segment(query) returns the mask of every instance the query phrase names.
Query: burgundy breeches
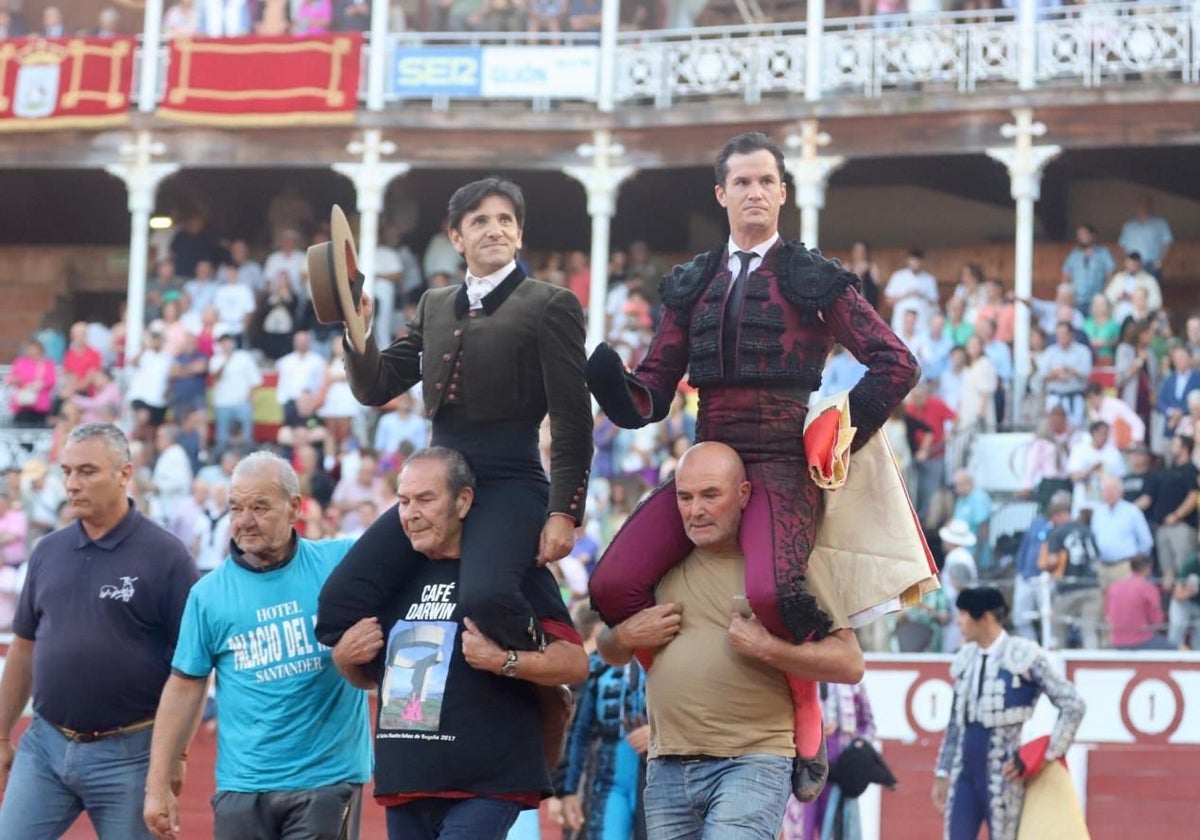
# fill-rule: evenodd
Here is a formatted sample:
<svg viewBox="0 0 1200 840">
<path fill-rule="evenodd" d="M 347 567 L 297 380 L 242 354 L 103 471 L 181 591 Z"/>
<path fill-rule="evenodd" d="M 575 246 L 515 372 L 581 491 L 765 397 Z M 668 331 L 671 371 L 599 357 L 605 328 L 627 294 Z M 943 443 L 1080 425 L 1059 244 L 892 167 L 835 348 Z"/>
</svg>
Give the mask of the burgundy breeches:
<svg viewBox="0 0 1200 840">
<path fill-rule="evenodd" d="M 832 624 L 803 583 L 822 507 L 822 493 L 807 475 L 805 463 L 790 459 L 746 464 L 747 475 L 753 490 L 741 521 L 739 537 L 746 563 L 746 595 L 755 614 L 774 635 L 798 641 L 825 635 Z M 666 572 L 684 559 L 694 548 L 685 533 L 675 499 L 675 483 L 670 480 L 659 487 L 633 511 L 605 551 L 590 580 L 592 603 L 608 625 L 613 626 L 655 603 L 654 589 Z"/>
</svg>

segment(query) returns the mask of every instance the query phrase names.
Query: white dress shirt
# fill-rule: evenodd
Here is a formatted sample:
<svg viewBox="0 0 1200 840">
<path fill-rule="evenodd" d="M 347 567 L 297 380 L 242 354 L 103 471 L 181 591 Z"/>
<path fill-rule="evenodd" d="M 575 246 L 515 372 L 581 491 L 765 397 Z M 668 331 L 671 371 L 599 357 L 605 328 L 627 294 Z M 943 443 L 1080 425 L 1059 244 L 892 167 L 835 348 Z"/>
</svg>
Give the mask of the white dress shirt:
<svg viewBox="0 0 1200 840">
<path fill-rule="evenodd" d="M 483 305 L 483 298 L 501 284 L 504 279 L 517 267 L 514 259 L 499 270 L 482 277 L 476 277 L 468 271 L 465 282 L 471 311 L 481 309 Z"/>
<path fill-rule="evenodd" d="M 756 271 L 761 264 L 766 253 L 776 242 L 780 238 L 777 232 L 768 239 L 749 248 L 740 247 L 730 235 L 727 246 L 727 268 L 735 279 L 741 270 L 741 262 L 737 255 L 738 251 L 746 251 L 755 255 L 750 259 L 748 273 Z"/>
</svg>

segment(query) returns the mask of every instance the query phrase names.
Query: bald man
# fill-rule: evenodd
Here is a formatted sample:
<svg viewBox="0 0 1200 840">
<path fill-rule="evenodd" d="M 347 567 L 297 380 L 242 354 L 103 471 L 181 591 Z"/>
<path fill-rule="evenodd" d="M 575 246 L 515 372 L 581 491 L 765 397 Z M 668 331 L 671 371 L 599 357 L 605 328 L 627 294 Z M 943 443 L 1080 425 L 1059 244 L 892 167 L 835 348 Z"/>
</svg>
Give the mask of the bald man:
<svg viewBox="0 0 1200 840">
<path fill-rule="evenodd" d="M 651 734 L 645 805 L 648 836 L 680 838 L 722 837 L 773 840 L 779 836 L 789 793 L 795 747 L 793 705 L 785 673 L 815 681 L 857 683 L 863 675 L 863 658 L 852 630 L 840 629 L 816 642 L 795 645 L 771 634 L 750 611 L 745 598 L 745 562 L 738 540 L 739 524 L 752 490 L 742 462 L 731 446 L 709 441 L 689 448 L 677 465 L 675 489 L 679 514 L 694 551 L 665 575 L 655 590 L 657 603 L 600 635 L 600 654 L 617 666 L 627 663 L 636 651 L 654 654 L 646 683 Z"/>
</svg>

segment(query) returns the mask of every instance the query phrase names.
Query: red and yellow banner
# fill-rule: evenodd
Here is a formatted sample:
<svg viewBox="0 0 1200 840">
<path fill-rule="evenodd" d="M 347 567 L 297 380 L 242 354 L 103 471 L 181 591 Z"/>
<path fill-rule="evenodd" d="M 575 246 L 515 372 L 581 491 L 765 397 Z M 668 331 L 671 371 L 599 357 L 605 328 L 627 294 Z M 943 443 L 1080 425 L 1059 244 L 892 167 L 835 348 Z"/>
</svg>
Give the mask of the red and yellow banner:
<svg viewBox="0 0 1200 840">
<path fill-rule="evenodd" d="M 134 42 L 132 38 L 106 39 L 74 37 L 59 39 L 19 39 L 0 42 L 0 131 L 103 127 L 123 124 L 129 117 Z"/>
<path fill-rule="evenodd" d="M 215 125 L 253 126 L 326 124 L 352 121 L 357 102 L 361 65 L 362 33 L 351 32 L 302 38 L 282 37 L 255 37 L 212 39 L 177 39 L 171 42 L 167 93 L 157 113 L 165 118 Z"/>
</svg>

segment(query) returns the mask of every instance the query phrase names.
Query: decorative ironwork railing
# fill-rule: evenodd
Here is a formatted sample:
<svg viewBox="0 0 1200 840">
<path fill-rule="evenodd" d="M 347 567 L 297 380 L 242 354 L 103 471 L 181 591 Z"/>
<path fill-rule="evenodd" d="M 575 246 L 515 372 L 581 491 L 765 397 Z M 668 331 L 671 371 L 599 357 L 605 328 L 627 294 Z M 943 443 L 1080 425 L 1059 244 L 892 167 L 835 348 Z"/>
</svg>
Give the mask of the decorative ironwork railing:
<svg viewBox="0 0 1200 840">
<path fill-rule="evenodd" d="M 945 13 L 828 19 L 818 31 L 801 21 L 693 29 L 620 32 L 611 53 L 600 48 L 597 33 L 391 33 L 384 43 L 367 45 L 363 63 L 371 49 L 386 49 L 385 98 L 392 102 L 432 102 L 436 108 L 449 108 L 451 101 L 525 97 L 493 91 L 480 79 L 490 62 L 501 66 L 507 83 L 526 74 L 518 90 L 539 108 L 553 102 L 612 102 L 618 107 L 664 109 L 686 101 L 740 101 L 752 105 L 770 97 L 868 99 L 917 90 L 956 93 L 1070 86 L 1090 87 L 1147 84 L 1194 84 L 1200 81 L 1200 2 L 1091 3 L 1043 10 L 1025 27 L 1012 11 Z M 166 74 L 166 49 L 159 50 L 159 97 Z M 564 50 L 576 50 L 565 58 L 546 58 Z M 364 71 L 362 96 L 365 101 L 368 74 Z M 409 69 L 416 84 L 403 83 Z M 809 61 L 811 50 L 819 50 L 818 60 Z M 594 85 L 579 80 L 593 73 Z"/>
<path fill-rule="evenodd" d="M 874 97 L 917 88 L 968 93 L 983 89 L 1015 89 L 1020 83 L 1022 41 L 1019 23 L 1012 13 L 971 13 L 882 16 L 828 20 L 820 37 L 813 40 L 805 23 L 699 29 L 686 32 L 622 32 L 617 49 L 615 98 L 618 103 L 648 102 L 661 109 L 691 98 L 736 97 L 752 105 L 770 94 L 801 95 L 808 85 L 808 49 L 819 45 L 820 98 Z M 1095 86 L 1168 81 L 1195 83 L 1200 77 L 1200 47 L 1195 36 L 1200 29 L 1200 6 L 1190 3 L 1114 3 L 1061 8 L 1046 12 L 1032 25 L 1033 81 L 1039 87 L 1053 85 Z"/>
</svg>

